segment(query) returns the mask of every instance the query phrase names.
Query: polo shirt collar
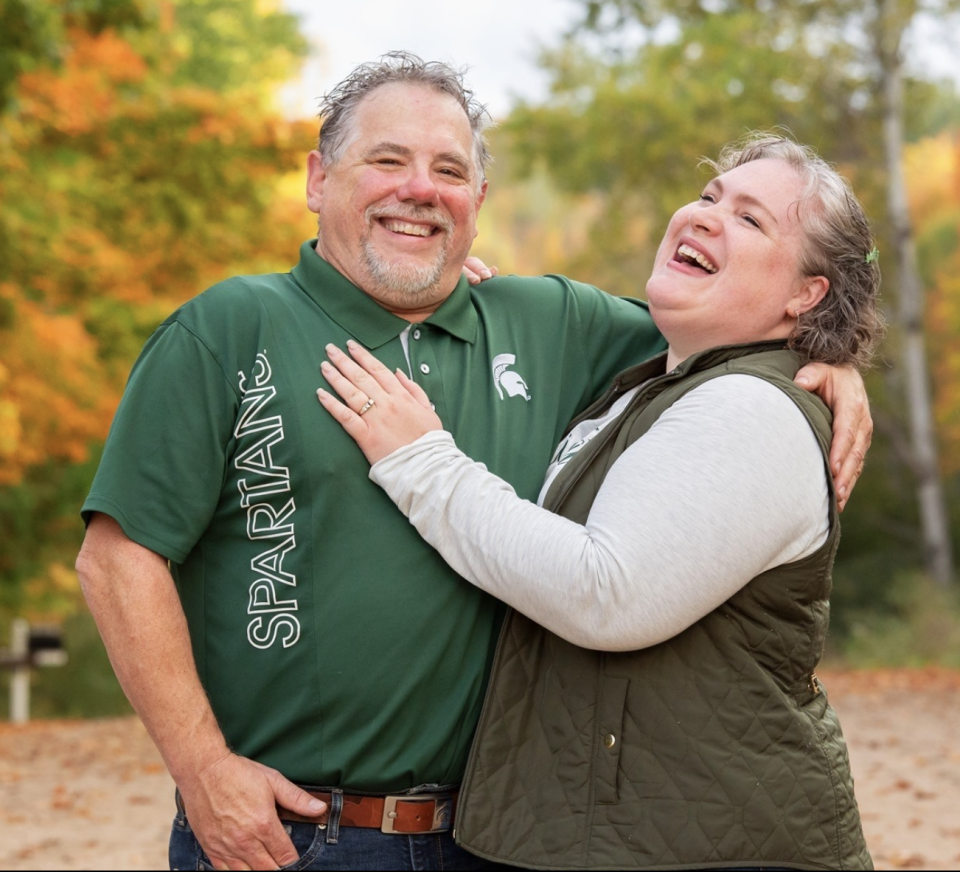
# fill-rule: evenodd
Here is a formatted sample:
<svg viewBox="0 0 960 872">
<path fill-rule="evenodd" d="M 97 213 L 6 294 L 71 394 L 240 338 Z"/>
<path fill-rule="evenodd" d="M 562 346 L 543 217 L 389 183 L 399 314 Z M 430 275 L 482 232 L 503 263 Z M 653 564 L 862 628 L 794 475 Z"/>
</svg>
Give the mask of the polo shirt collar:
<svg viewBox="0 0 960 872">
<path fill-rule="evenodd" d="M 400 335 L 411 323 L 386 310 L 316 253 L 316 239 L 301 244 L 299 264 L 291 270 L 294 280 L 331 318 L 367 348 L 376 349 Z M 446 331 L 458 339 L 472 344 L 476 342 L 479 330 L 479 321 L 468 282 L 462 275 L 453 292 L 425 322 Z"/>
</svg>

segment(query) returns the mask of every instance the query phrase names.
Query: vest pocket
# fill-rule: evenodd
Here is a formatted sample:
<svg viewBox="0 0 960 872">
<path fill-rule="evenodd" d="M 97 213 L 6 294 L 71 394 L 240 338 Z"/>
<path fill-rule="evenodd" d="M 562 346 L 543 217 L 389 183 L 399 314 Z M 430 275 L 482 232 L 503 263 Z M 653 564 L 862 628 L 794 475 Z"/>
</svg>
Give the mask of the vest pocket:
<svg viewBox="0 0 960 872">
<path fill-rule="evenodd" d="M 623 741 L 623 722 L 626 696 L 629 683 L 629 679 L 613 678 L 601 675 L 600 694 L 596 724 L 594 782 L 595 788 L 595 802 L 610 804 L 619 802 L 618 785 L 619 760 Z"/>
</svg>

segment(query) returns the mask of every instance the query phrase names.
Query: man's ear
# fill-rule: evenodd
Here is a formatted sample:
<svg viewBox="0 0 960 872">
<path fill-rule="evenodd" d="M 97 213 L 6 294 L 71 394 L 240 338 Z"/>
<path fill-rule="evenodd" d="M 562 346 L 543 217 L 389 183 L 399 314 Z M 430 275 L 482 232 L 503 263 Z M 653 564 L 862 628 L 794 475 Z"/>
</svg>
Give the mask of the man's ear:
<svg viewBox="0 0 960 872">
<path fill-rule="evenodd" d="M 487 194 L 488 188 L 488 180 L 484 179 L 483 181 L 477 198 L 476 205 L 478 212 L 485 200 Z"/>
<path fill-rule="evenodd" d="M 488 182 L 485 178 L 476 197 L 475 206 L 475 214 L 478 215 L 485 200 L 488 188 Z M 475 227 L 473 235 L 475 239 L 479 232 L 479 228 Z"/>
<path fill-rule="evenodd" d="M 306 196 L 306 201 L 309 211 L 319 213 L 322 200 L 322 190 L 326 175 L 326 170 L 319 151 L 313 150 L 308 154 L 307 161 Z"/>
<path fill-rule="evenodd" d="M 806 278 L 801 288 L 788 304 L 787 311 L 799 316 L 813 309 L 821 302 L 828 292 L 830 285 L 829 280 L 823 276 Z"/>
</svg>

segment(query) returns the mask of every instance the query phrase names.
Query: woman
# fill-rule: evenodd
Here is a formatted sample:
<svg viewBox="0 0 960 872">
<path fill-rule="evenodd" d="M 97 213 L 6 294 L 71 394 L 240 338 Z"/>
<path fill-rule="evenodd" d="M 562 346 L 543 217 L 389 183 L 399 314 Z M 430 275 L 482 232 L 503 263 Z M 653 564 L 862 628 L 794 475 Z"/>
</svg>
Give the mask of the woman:
<svg viewBox="0 0 960 872">
<path fill-rule="evenodd" d="M 457 817 L 458 841 L 490 859 L 540 868 L 869 868 L 842 733 L 815 673 L 826 633 L 831 568 L 839 537 L 836 501 L 828 468 L 829 414 L 818 399 L 793 386 L 792 376 L 808 360 L 864 365 L 881 329 L 875 303 L 880 277 L 866 216 L 845 182 L 810 150 L 782 137 L 757 134 L 724 150 L 700 199 L 678 210 L 668 227 L 646 289 L 652 316 L 670 344 L 664 356 L 619 375 L 608 394 L 572 424 L 550 467 L 538 507 L 518 499 L 507 485 L 458 452 L 420 389 L 402 374 L 391 375 L 363 350 L 350 346 L 355 361 L 333 348 L 323 374 L 348 405 L 321 390 L 318 395 L 374 464 L 370 474 L 463 577 L 515 607 L 505 623 Z"/>
</svg>

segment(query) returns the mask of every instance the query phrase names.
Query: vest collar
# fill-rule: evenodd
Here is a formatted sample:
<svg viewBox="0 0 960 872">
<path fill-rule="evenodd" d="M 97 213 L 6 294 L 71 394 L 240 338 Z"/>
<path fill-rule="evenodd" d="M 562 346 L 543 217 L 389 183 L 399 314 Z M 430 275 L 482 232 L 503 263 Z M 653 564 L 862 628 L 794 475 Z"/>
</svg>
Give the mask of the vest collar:
<svg viewBox="0 0 960 872">
<path fill-rule="evenodd" d="M 753 343 L 737 344 L 712 347 L 689 356 L 670 372 L 665 371 L 667 352 L 662 352 L 649 360 L 623 371 L 615 377 L 613 384 L 621 392 L 632 388 L 646 380 L 665 375 L 681 377 L 710 368 L 724 362 L 753 354 L 769 351 L 779 351 L 787 348 L 787 341 L 778 339 Z"/>
<path fill-rule="evenodd" d="M 718 346 L 698 352 L 688 357 L 672 371 L 666 372 L 667 352 L 663 352 L 642 363 L 624 370 L 615 377 L 609 389 L 595 402 L 572 420 L 564 432 L 569 432 L 575 425 L 584 420 L 597 417 L 620 395 L 642 384 L 656 380 L 664 386 L 674 381 L 729 361 L 750 355 L 769 352 L 780 352 L 786 349 L 787 341 L 778 339 L 752 343 Z M 792 360 L 799 361 L 799 356 L 791 352 Z"/>
</svg>

